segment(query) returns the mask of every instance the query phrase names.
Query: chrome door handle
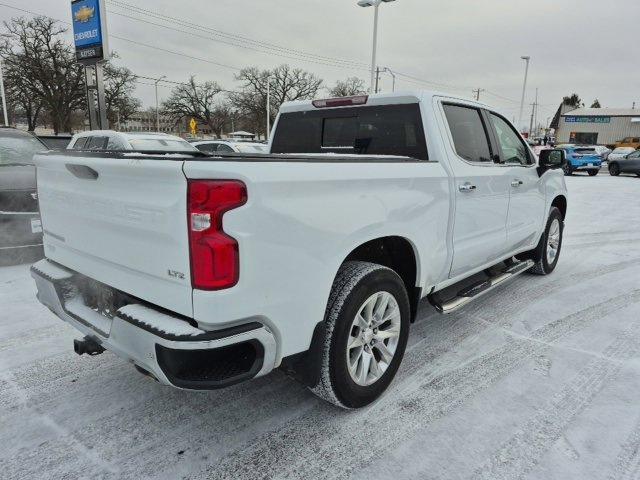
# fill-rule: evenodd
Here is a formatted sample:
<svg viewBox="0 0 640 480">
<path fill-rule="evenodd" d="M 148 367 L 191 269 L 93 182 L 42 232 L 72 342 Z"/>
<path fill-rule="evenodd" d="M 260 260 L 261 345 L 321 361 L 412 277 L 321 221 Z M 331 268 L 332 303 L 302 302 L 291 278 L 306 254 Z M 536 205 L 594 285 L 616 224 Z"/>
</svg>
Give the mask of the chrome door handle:
<svg viewBox="0 0 640 480">
<path fill-rule="evenodd" d="M 515 180 L 511 182 L 511 186 L 514 187 L 518 187 L 522 185 L 523 185 L 524 182 L 521 180 Z"/>
<path fill-rule="evenodd" d="M 475 190 L 476 188 L 476 186 L 471 184 L 468 182 L 467 183 L 460 185 L 459 186 L 459 191 L 462 192 L 471 192 Z"/>
</svg>

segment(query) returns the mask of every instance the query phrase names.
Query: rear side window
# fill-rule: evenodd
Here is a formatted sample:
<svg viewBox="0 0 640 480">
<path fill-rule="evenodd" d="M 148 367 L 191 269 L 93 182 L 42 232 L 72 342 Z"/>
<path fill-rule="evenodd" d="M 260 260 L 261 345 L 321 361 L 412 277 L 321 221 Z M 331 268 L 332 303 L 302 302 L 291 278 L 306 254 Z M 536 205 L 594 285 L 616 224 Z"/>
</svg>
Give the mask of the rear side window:
<svg viewBox="0 0 640 480">
<path fill-rule="evenodd" d="M 384 155 L 403 156 L 423 160 L 428 160 L 426 141 L 418 104 L 393 105 L 328 109 L 320 109 L 312 111 L 286 113 L 281 115 L 274 136 L 271 153 L 337 153 L 367 155 Z"/>
<path fill-rule="evenodd" d="M 459 156 L 466 160 L 474 162 L 491 162 L 491 155 L 487 133 L 486 129 L 479 110 L 474 108 L 455 105 L 444 105 L 444 109 L 452 136 L 456 152 Z"/>
</svg>

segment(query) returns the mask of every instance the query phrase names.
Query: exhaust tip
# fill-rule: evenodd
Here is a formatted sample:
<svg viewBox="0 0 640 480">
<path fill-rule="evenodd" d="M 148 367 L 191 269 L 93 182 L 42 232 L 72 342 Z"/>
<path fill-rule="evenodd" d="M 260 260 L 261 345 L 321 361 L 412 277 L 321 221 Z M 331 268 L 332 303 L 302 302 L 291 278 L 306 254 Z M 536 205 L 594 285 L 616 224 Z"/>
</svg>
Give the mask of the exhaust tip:
<svg viewBox="0 0 640 480">
<path fill-rule="evenodd" d="M 92 356 L 98 355 L 104 352 L 105 350 L 101 345 L 89 337 L 85 337 L 83 340 L 74 339 L 74 349 L 75 353 L 81 356 L 85 354 Z"/>
</svg>

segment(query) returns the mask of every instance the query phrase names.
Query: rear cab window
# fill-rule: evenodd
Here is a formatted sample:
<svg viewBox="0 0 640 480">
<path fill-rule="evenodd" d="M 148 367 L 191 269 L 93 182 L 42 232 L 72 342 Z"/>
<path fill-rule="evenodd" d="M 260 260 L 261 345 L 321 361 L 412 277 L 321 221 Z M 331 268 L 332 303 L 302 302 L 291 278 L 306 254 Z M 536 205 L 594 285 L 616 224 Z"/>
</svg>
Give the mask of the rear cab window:
<svg viewBox="0 0 640 480">
<path fill-rule="evenodd" d="M 342 108 L 335 108 L 285 113 L 281 114 L 273 139 L 271 153 L 282 154 L 311 153 L 334 153 L 343 154 L 403 156 L 419 160 L 429 160 L 419 104 L 369 106 Z"/>
</svg>

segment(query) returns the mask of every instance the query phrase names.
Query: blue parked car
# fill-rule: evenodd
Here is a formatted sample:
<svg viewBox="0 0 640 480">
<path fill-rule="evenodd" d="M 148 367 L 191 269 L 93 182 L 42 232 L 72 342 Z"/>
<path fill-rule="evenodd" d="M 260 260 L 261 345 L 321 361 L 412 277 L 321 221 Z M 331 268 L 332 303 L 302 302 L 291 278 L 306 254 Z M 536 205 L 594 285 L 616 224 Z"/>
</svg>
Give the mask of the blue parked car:
<svg viewBox="0 0 640 480">
<path fill-rule="evenodd" d="M 601 155 L 597 153 L 596 149 L 594 147 L 584 146 L 562 145 L 555 148 L 563 149 L 566 153 L 566 163 L 563 168 L 565 175 L 569 176 L 578 171 L 585 171 L 591 176 L 596 176 L 600 170 L 603 160 Z"/>
</svg>

